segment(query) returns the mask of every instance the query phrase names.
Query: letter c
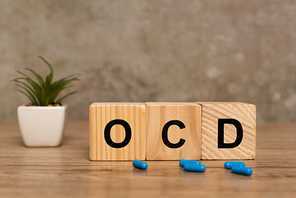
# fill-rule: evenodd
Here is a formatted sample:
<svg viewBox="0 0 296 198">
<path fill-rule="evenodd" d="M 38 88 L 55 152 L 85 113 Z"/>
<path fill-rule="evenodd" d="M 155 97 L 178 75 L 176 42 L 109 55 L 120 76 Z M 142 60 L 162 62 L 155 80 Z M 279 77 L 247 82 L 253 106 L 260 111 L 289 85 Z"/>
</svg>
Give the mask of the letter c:
<svg viewBox="0 0 296 198">
<path fill-rule="evenodd" d="M 172 120 L 168 122 L 164 125 L 162 132 L 162 138 L 163 142 L 167 147 L 176 149 L 177 148 L 178 148 L 184 145 L 185 141 L 185 140 L 181 138 L 178 143 L 171 143 L 168 139 L 168 130 L 170 126 L 175 125 L 179 127 L 180 129 L 184 129 L 185 127 L 184 123 L 179 120 Z"/>
</svg>

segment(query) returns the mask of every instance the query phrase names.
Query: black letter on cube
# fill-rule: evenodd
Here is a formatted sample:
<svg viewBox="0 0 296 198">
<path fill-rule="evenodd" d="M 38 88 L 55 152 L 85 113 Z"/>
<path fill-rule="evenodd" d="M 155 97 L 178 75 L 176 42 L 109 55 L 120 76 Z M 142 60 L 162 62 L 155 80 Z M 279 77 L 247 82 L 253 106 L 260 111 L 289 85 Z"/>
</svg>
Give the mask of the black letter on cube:
<svg viewBox="0 0 296 198">
<path fill-rule="evenodd" d="M 171 143 L 168 139 L 168 130 L 171 125 L 176 125 L 181 129 L 185 128 L 185 127 L 184 123 L 178 120 L 172 120 L 168 122 L 164 125 L 162 132 L 162 138 L 163 142 L 167 147 L 172 148 L 176 148 L 174 149 L 181 147 L 183 144 L 184 146 L 185 140 L 181 138 L 179 142 L 174 144 L 175 143 Z"/>
<path fill-rule="evenodd" d="M 106 143 L 110 146 L 114 148 L 121 148 L 127 146 L 130 141 L 132 136 L 131 129 L 130 125 L 124 120 L 118 119 L 117 119 L 110 121 L 106 126 L 104 132 L 104 136 Z M 111 129 L 114 125 L 122 125 L 124 127 L 125 131 L 125 139 L 121 142 L 119 143 L 113 142 L 110 135 Z"/>
<path fill-rule="evenodd" d="M 243 129 L 241 124 L 238 120 L 234 119 L 218 119 L 218 148 L 232 148 L 236 147 L 242 142 L 243 136 Z M 234 142 L 232 143 L 225 143 L 224 140 L 224 125 L 226 124 L 231 124 L 235 126 L 236 128 L 237 136 Z"/>
</svg>

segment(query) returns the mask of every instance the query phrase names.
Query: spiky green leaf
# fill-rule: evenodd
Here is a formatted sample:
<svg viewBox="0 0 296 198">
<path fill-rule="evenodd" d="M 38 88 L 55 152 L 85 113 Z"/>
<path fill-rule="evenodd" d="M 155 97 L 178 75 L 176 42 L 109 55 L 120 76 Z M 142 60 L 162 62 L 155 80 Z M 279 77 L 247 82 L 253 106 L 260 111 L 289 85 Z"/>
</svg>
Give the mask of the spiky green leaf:
<svg viewBox="0 0 296 198">
<path fill-rule="evenodd" d="M 45 106 L 59 104 L 67 97 L 76 93 L 76 91 L 71 91 L 67 93 L 62 96 L 59 96 L 66 90 L 71 89 L 73 82 L 79 80 L 78 75 L 76 74 L 64 77 L 58 80 L 54 81 L 54 71 L 52 66 L 45 58 L 40 56 L 39 58 L 47 65 L 49 69 L 49 73 L 44 77 L 34 70 L 29 68 L 23 70 L 27 72 L 19 71 L 16 72 L 20 75 L 13 80 L 17 87 L 19 92 L 25 95 L 30 101 L 31 105 L 41 106 Z"/>
<path fill-rule="evenodd" d="M 60 104 L 64 101 L 62 100 L 64 100 L 68 97 L 77 93 L 77 91 L 74 91 L 70 92 L 61 97 L 57 99 L 57 103 Z"/>
</svg>

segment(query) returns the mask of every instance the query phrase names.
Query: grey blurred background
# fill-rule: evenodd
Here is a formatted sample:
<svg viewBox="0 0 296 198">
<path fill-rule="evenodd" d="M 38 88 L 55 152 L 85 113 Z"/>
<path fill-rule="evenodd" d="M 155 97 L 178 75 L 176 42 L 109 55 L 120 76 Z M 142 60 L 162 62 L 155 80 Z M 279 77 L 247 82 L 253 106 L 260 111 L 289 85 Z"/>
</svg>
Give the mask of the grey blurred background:
<svg viewBox="0 0 296 198">
<path fill-rule="evenodd" d="M 25 102 L 24 98 L 16 92 L 10 80 L 15 76 L 15 70 L 28 66 L 46 73 L 46 68 L 36 57 L 41 54 L 54 63 L 59 77 L 73 73 L 81 73 L 81 81 L 78 85 L 79 93 L 67 101 L 71 119 L 87 119 L 88 105 L 95 101 L 232 101 L 242 101 L 257 104 L 258 122 L 286 122 L 296 120 L 296 1 L 290 0 L 185 0 L 75 0 L 71 1 L 61 0 L 14 0 L 0 0 L 0 90 L 2 94 L 0 116 L 0 120 L 16 120 L 16 106 Z"/>
</svg>

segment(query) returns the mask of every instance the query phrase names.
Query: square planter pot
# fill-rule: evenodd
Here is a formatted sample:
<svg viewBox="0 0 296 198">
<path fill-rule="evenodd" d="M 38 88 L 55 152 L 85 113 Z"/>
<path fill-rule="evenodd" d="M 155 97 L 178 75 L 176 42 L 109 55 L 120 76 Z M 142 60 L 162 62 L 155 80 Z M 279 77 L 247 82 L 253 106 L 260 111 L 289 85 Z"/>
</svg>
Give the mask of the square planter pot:
<svg viewBox="0 0 296 198">
<path fill-rule="evenodd" d="M 60 145 L 63 137 L 64 126 L 66 110 L 66 106 L 49 106 L 45 107 L 33 106 L 19 106 L 17 112 L 18 116 L 18 120 L 22 138 L 25 145 L 29 147 L 51 147 Z"/>
</svg>

